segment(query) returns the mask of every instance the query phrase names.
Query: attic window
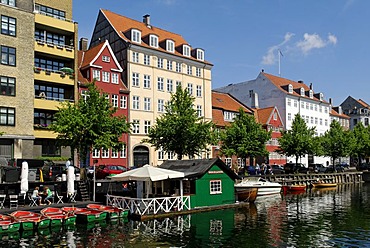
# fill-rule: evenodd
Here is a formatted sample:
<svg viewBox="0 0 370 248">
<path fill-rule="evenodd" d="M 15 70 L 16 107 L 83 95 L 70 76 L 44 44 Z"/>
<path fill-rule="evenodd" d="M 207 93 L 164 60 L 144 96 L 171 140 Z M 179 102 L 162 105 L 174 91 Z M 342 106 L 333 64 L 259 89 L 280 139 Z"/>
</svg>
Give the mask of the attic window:
<svg viewBox="0 0 370 248">
<path fill-rule="evenodd" d="M 190 57 L 190 46 L 186 45 L 183 45 L 183 55 L 189 57 Z"/>
<path fill-rule="evenodd" d="M 323 93 L 320 93 L 319 96 L 319 100 L 322 101 L 323 99 Z"/>
<path fill-rule="evenodd" d="M 110 62 L 110 57 L 108 56 L 103 55 L 102 57 L 102 61 L 105 62 Z"/>
<path fill-rule="evenodd" d="M 141 32 L 139 30 L 133 29 L 131 31 L 131 39 L 132 41 L 137 43 L 141 43 Z"/>
<path fill-rule="evenodd" d="M 301 87 L 300 90 L 300 95 L 303 96 L 305 95 L 305 92 L 303 87 Z"/>
<path fill-rule="evenodd" d="M 313 91 L 311 89 L 309 92 L 309 96 L 312 100 L 313 96 Z"/>
<path fill-rule="evenodd" d="M 288 93 L 292 94 L 293 92 L 293 87 L 290 83 L 288 86 Z"/>
<path fill-rule="evenodd" d="M 158 48 L 158 36 L 154 35 L 150 35 L 149 39 L 150 41 L 150 46 L 153 47 Z"/>
<path fill-rule="evenodd" d="M 204 51 L 201 49 L 197 49 L 196 55 L 197 53 L 197 59 L 201 61 L 204 61 Z"/>
<path fill-rule="evenodd" d="M 166 40 L 166 50 L 169 52 L 174 52 L 174 49 L 175 45 L 174 41 L 170 40 Z"/>
</svg>

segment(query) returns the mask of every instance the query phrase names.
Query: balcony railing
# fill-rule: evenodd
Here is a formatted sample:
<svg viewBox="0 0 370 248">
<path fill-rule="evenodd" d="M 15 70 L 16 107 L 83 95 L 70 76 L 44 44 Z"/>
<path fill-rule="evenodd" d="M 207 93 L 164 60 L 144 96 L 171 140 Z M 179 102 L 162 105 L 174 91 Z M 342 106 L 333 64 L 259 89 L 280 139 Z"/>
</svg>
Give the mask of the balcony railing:
<svg viewBox="0 0 370 248">
<path fill-rule="evenodd" d="M 55 15 L 48 13 L 38 10 L 35 9 L 34 12 L 35 13 L 51 17 L 57 19 L 69 22 L 74 23 L 74 21 L 69 19 L 66 19 L 66 18 Z"/>
<path fill-rule="evenodd" d="M 74 47 L 69 45 L 65 45 L 57 44 L 52 42 L 48 42 L 44 40 L 38 39 L 35 38 L 35 40 L 38 44 L 42 45 L 46 45 L 52 47 L 56 47 L 60 49 L 64 49 L 68 51 L 73 51 L 74 49 Z"/>
<path fill-rule="evenodd" d="M 68 73 L 58 70 L 52 70 L 40 67 L 36 67 L 35 65 L 34 70 L 35 73 L 40 73 L 41 71 L 45 71 L 45 74 L 50 75 L 50 73 L 53 73 L 60 74 L 61 77 L 69 76 L 71 78 L 69 79 L 74 79 L 75 74 L 73 73 Z"/>
<path fill-rule="evenodd" d="M 36 99 L 40 99 L 49 100 L 62 102 L 65 101 L 74 102 L 74 100 L 72 99 L 61 98 L 51 97 L 46 96 L 45 94 L 46 93 L 43 92 L 42 92 L 37 96 L 36 94 L 35 97 Z M 41 93 L 44 93 L 44 94 L 43 94 Z"/>
</svg>

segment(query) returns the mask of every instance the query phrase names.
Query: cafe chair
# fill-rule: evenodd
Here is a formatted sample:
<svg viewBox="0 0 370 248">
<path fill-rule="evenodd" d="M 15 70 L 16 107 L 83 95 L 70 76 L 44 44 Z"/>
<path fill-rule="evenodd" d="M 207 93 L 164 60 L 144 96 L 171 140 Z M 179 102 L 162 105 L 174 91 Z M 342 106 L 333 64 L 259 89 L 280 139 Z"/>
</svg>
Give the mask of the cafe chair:
<svg viewBox="0 0 370 248">
<path fill-rule="evenodd" d="M 6 197 L 6 195 L 4 194 L 0 194 L 0 209 L 3 209 L 4 208 L 4 204 Z"/>
<path fill-rule="evenodd" d="M 69 202 L 76 202 L 75 198 L 77 194 L 77 190 L 75 190 L 74 193 L 70 194 L 69 197 Z"/>
<path fill-rule="evenodd" d="M 9 195 L 10 209 L 14 209 L 13 208 L 17 209 L 18 207 L 18 195 Z"/>
<path fill-rule="evenodd" d="M 32 195 L 32 193 L 30 193 L 29 195 L 28 193 L 28 198 L 30 202 L 29 205 L 31 207 L 39 205 L 38 204 L 38 199 L 37 198 L 33 198 Z"/>
<path fill-rule="evenodd" d="M 63 204 L 64 203 L 63 200 L 63 195 L 59 195 L 58 192 L 59 191 L 55 191 L 57 199 L 57 204 L 61 204 L 59 203 Z"/>
</svg>

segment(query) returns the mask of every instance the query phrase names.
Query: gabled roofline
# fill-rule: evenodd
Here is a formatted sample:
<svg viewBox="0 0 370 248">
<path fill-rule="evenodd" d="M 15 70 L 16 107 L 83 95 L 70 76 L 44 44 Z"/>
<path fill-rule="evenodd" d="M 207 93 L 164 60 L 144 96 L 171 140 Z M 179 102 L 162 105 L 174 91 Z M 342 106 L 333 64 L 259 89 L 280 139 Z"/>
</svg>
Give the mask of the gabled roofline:
<svg viewBox="0 0 370 248">
<path fill-rule="evenodd" d="M 89 66 L 92 67 L 94 66 L 94 64 L 96 61 L 100 56 L 103 50 L 107 47 L 117 67 L 118 67 L 118 71 L 121 72 L 123 71 L 122 67 L 121 67 L 116 58 L 116 57 L 113 52 L 110 45 L 109 44 L 108 40 L 105 40 L 104 44 L 103 45 L 99 51 L 94 58 L 90 61 Z"/>
</svg>

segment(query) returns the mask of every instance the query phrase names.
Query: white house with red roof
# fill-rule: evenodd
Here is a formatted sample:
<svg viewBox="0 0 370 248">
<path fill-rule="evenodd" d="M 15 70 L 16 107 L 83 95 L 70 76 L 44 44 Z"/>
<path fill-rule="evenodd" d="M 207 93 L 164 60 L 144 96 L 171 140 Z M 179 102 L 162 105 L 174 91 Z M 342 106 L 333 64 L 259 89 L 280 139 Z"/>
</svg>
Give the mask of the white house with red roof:
<svg viewBox="0 0 370 248">
<path fill-rule="evenodd" d="M 141 141 L 147 137 L 150 127 L 155 124 L 156 118 L 162 115 L 165 110 L 164 106 L 179 85 L 188 90 L 189 94 L 195 98 L 194 107 L 200 116 L 208 121 L 212 120 L 211 91 L 211 70 L 213 65 L 205 59 L 205 51 L 200 48 L 192 47 L 181 35 L 159 28 L 152 24 L 149 15 L 145 15 L 142 22 L 134 20 L 107 10 L 100 9 L 91 40 L 91 47 L 95 46 L 103 40 L 108 40 L 117 59 L 123 70 L 122 77 L 130 92 L 130 109 L 129 120 L 133 125 L 128 144 L 129 166 L 142 166 L 146 164 L 158 165 L 168 159 L 176 159 L 176 154 L 166 153 L 162 149 L 157 150 L 149 144 Z M 207 151 L 202 151 L 202 157 L 210 156 Z"/>
<path fill-rule="evenodd" d="M 96 80 L 95 83 L 98 88 L 102 90 L 113 106 L 117 108 L 115 115 L 122 115 L 128 118 L 129 102 L 129 92 L 126 87 L 121 78 L 121 73 L 123 70 L 113 52 L 107 40 L 90 49 L 85 51 L 78 51 L 78 69 L 78 90 L 81 97 L 86 97 L 88 94 L 86 83 Z M 127 152 L 127 145 L 125 145 L 122 150 L 118 151 L 110 149 L 106 150 L 102 149 L 93 149 L 91 156 L 90 154 L 89 164 L 108 165 L 119 165 L 127 167 L 128 165 Z M 126 144 L 128 143 L 128 134 L 122 134 L 121 140 Z"/>
<path fill-rule="evenodd" d="M 301 81 L 295 81 L 265 73 L 263 70 L 256 79 L 248 81 L 230 85 L 216 89 L 218 91 L 230 93 L 248 106 L 255 107 L 255 98 L 259 99 L 259 107 L 266 108 L 275 105 L 281 115 L 282 123 L 286 129 L 290 129 L 293 121 L 296 114 L 299 114 L 305 121 L 308 127 L 316 127 L 316 135 L 323 135 L 330 127 L 330 103 L 324 100 L 324 93 L 315 93 L 311 83 L 309 87 Z M 325 164 L 330 158 L 324 157 L 307 156 L 301 159 L 301 162 L 307 166 L 310 163 L 320 163 Z M 290 160 L 294 161 L 292 157 Z"/>
</svg>

